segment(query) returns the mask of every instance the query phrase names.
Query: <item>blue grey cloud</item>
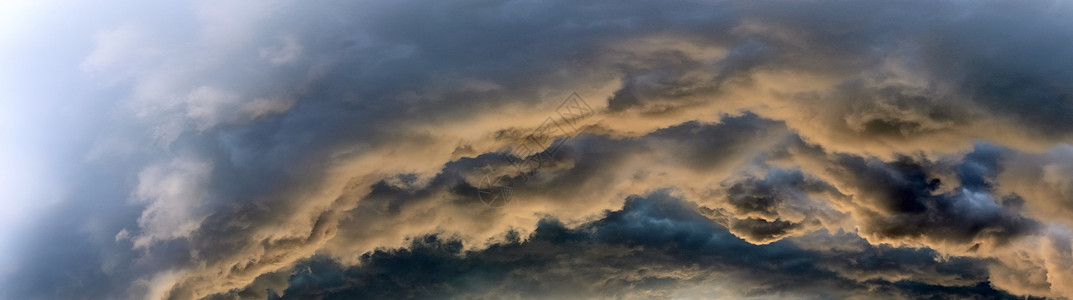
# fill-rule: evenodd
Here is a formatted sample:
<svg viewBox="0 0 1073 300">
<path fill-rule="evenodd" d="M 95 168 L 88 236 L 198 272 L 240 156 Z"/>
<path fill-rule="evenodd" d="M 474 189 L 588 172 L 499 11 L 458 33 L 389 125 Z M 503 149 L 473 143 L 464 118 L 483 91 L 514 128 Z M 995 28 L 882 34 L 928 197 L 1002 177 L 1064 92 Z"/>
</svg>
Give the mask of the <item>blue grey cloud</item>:
<svg viewBox="0 0 1073 300">
<path fill-rule="evenodd" d="M 804 1 L 601 1 L 578 3 L 559 1 L 342 1 L 316 2 L 231 0 L 210 2 L 12 5 L 26 14 L 0 35 L 0 62 L 13 72 L 0 76 L 5 108 L 3 137 L 4 190 L 17 217 L 0 224 L 0 297 L 24 299 L 84 298 L 135 299 L 388 297 L 393 298 L 640 298 L 679 297 L 944 298 L 1073 297 L 1070 233 L 1073 189 L 1070 140 L 1070 5 L 1061 1 Z M 514 194 L 505 206 L 491 208 L 479 198 L 489 179 L 507 181 Z M 579 120 L 565 118 L 560 103 L 576 91 L 589 111 Z M 535 141 L 534 132 L 552 133 L 553 148 Z"/>
</svg>

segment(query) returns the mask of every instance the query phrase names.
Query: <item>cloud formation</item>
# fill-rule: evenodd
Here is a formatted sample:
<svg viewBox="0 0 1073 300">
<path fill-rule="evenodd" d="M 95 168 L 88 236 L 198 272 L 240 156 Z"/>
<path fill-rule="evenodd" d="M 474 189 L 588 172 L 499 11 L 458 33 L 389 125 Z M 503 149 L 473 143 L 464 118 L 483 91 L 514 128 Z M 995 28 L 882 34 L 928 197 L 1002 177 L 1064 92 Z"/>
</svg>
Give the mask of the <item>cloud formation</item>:
<svg viewBox="0 0 1073 300">
<path fill-rule="evenodd" d="M 732 298 L 755 297 L 870 298 L 952 298 L 1073 297 L 1073 222 L 1072 107 L 1070 4 L 1059 1 L 898 1 L 886 3 L 847 1 L 762 2 L 742 1 L 621 2 L 473 1 L 422 3 L 411 1 L 304 2 L 233 0 L 130 7 L 132 15 L 107 6 L 82 29 L 83 51 L 66 57 L 81 89 L 69 93 L 103 113 L 70 121 L 92 128 L 55 153 L 67 164 L 59 204 L 40 214 L 19 242 L 16 267 L 5 273 L 0 298 L 221 299 L 246 298 Z M 489 207 L 477 197 L 488 177 L 510 181 L 513 199 L 504 207 Z M 575 123 L 562 121 L 556 107 L 575 91 L 594 112 Z M 533 131 L 558 133 L 557 149 L 525 148 Z"/>
<path fill-rule="evenodd" d="M 414 238 L 408 247 L 392 250 L 380 250 L 362 255 L 360 265 L 346 267 L 329 258 L 315 257 L 301 262 L 289 278 L 291 285 L 284 291 L 272 291 L 272 297 L 291 298 L 559 298 L 574 299 L 603 298 L 742 298 L 746 297 L 863 298 L 881 296 L 895 298 L 918 298 L 936 295 L 955 296 L 979 295 L 998 298 L 1011 296 L 980 283 L 988 277 L 982 261 L 963 258 L 944 260 L 934 251 L 871 245 L 850 233 L 816 232 L 802 239 L 825 239 L 845 245 L 846 249 L 825 249 L 789 240 L 762 246 L 746 242 L 697 212 L 695 207 L 662 191 L 643 197 L 631 197 L 620 210 L 606 212 L 601 219 L 571 229 L 554 219 L 542 220 L 534 232 L 523 240 L 514 232 L 509 232 L 502 242 L 477 251 L 464 251 L 462 241 L 432 235 Z"/>
</svg>

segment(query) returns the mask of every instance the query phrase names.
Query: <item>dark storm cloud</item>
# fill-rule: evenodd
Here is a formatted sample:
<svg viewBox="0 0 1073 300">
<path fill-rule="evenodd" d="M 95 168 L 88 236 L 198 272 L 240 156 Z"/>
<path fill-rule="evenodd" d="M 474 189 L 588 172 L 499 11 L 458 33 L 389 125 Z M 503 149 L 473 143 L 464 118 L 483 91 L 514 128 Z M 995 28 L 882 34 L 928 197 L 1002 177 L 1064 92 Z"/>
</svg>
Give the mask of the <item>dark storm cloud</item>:
<svg viewBox="0 0 1073 300">
<path fill-rule="evenodd" d="M 306 295 L 545 297 L 709 296 L 700 287 L 726 280 L 725 295 L 851 297 L 867 291 L 904 298 L 994 293 L 982 268 L 1003 274 L 995 286 L 1020 294 L 1070 297 L 1073 292 L 1062 287 L 1070 242 L 1052 222 L 1070 224 L 1071 169 L 1068 145 L 1038 155 L 1017 151 L 1046 149 L 1069 140 L 1070 67 L 1069 9 L 1059 2 L 811 1 L 807 2 L 685 1 L 672 3 L 603 1 L 581 3 L 513 1 L 303 3 L 230 1 L 170 10 L 166 23 L 143 19 L 102 29 L 79 68 L 111 98 L 120 98 L 82 168 L 71 169 L 88 200 L 48 215 L 29 244 L 8 297 L 198 298 L 221 292 L 259 299 L 286 288 L 286 297 Z M 597 113 L 581 133 L 524 176 L 508 172 L 511 146 L 553 112 L 555 102 L 576 89 L 591 101 Z M 482 175 L 492 170 L 516 180 L 518 198 L 501 211 L 483 206 L 474 197 Z M 673 186 L 698 206 L 662 195 L 631 199 L 617 212 L 626 196 Z M 855 242 L 857 249 L 817 250 L 800 245 L 823 239 Z M 874 246 L 855 236 L 857 232 L 870 241 L 917 246 L 921 249 Z M 413 239 L 408 249 L 355 254 L 401 246 L 408 237 Z M 935 258 L 950 254 L 980 256 L 939 262 Z M 525 241 L 502 234 L 510 229 L 530 235 Z"/>
<path fill-rule="evenodd" d="M 897 161 L 881 164 L 854 157 L 841 156 L 836 159 L 837 169 L 831 171 L 843 178 L 848 179 L 849 183 L 858 187 L 858 198 L 875 210 L 874 224 L 874 234 L 884 237 L 913 237 L 923 235 L 933 235 L 940 239 L 969 240 L 976 238 L 995 238 L 999 243 L 1031 231 L 1034 222 L 1021 217 L 1017 212 L 1017 207 L 1004 206 L 989 195 L 966 189 L 947 193 L 935 193 L 942 181 L 930 177 L 920 164 L 904 157 Z"/>
<path fill-rule="evenodd" d="M 723 169 L 734 169 L 745 163 L 756 144 L 766 144 L 787 134 L 778 123 L 750 114 L 736 117 L 727 116 L 722 122 L 713 124 L 685 123 L 638 137 L 618 139 L 612 136 L 583 134 L 565 143 L 554 153 L 538 153 L 533 156 L 544 156 L 537 169 L 518 170 L 508 165 L 512 154 L 490 153 L 474 157 L 464 157 L 445 164 L 442 170 L 424 183 L 415 183 L 416 177 L 411 174 L 376 183 L 340 223 L 339 233 L 327 247 L 344 252 L 367 240 L 391 233 L 397 235 L 402 232 L 415 233 L 434 229 L 442 225 L 428 220 L 437 219 L 449 222 L 468 233 L 487 231 L 492 235 L 504 224 L 520 227 L 531 227 L 537 220 L 529 214 L 552 215 L 568 218 L 586 217 L 589 213 L 598 213 L 608 206 L 601 201 L 581 201 L 577 199 L 606 199 L 611 203 L 620 203 L 622 199 L 613 199 L 623 192 L 599 188 L 622 182 L 643 182 L 651 177 L 681 176 L 677 174 L 651 174 L 659 170 L 637 170 L 629 165 L 639 163 L 643 166 L 656 161 L 669 170 L 690 169 L 718 174 Z M 490 174 L 501 174 L 512 183 L 515 201 L 504 211 L 485 211 L 483 205 L 475 198 L 485 170 L 489 168 L 502 171 Z M 719 156 L 703 155 L 715 151 Z"/>
<path fill-rule="evenodd" d="M 844 196 L 836 188 L 825 182 L 798 170 L 785 170 L 772 167 L 764 177 L 744 176 L 729 179 L 723 183 L 722 198 L 712 203 L 715 208 L 708 211 L 709 216 L 746 240 L 763 243 L 776 241 L 788 235 L 802 231 L 811 231 L 826 225 L 833 227 L 847 216 L 824 202 Z"/>
<path fill-rule="evenodd" d="M 1057 2 L 1033 1 L 1022 3 L 998 1 L 968 12 L 972 17 L 946 21 L 932 36 L 925 37 L 928 43 L 935 45 L 922 56 L 935 72 L 952 79 L 979 104 L 996 113 L 1032 128 L 1032 133 L 1058 138 L 1066 142 L 1071 124 L 1068 116 L 1073 112 L 1068 100 L 1072 88 L 1067 84 L 1073 77 L 1073 70 L 1059 63 L 1070 59 L 1070 44 L 1066 42 L 1073 33 L 1067 30 L 1048 30 L 1043 28 L 1063 28 L 1070 25 L 1069 12 L 1058 8 L 1066 4 Z"/>
<path fill-rule="evenodd" d="M 346 267 L 327 257 L 315 257 L 300 263 L 290 278 L 290 287 L 276 295 L 284 299 L 412 298 L 547 298 L 756 297 L 854 298 L 869 294 L 897 298 L 916 298 L 940 295 L 966 297 L 1013 298 L 986 285 L 986 272 L 981 261 L 959 257 L 938 263 L 935 251 L 869 245 L 857 240 L 860 249 L 827 252 L 799 248 L 789 241 L 760 246 L 745 242 L 696 212 L 692 205 L 660 193 L 627 200 L 622 210 L 610 211 L 600 220 L 572 229 L 554 220 L 544 220 L 531 235 L 522 240 L 514 233 L 508 233 L 505 242 L 477 251 L 465 251 L 461 241 L 436 235 L 415 237 L 406 248 L 363 253 L 360 266 Z M 898 280 L 866 278 L 865 273 L 886 274 Z M 952 287 L 923 281 L 936 279 L 960 283 Z M 841 234 L 817 234 L 852 241 L 857 238 Z M 746 284 L 752 288 L 745 291 L 725 286 L 731 284 Z M 709 278 L 722 278 L 713 283 Z"/>
<path fill-rule="evenodd" d="M 148 118 L 155 142 L 191 154 L 180 160 L 164 161 L 158 175 L 141 180 L 150 209 L 139 220 L 139 228 L 127 227 L 137 247 L 150 248 L 144 256 L 169 255 L 152 244 L 176 238 L 190 239 L 189 250 L 210 267 L 219 263 L 248 276 L 277 267 L 277 260 L 290 260 L 286 252 L 315 244 L 326 231 L 300 236 L 249 239 L 294 222 L 294 212 L 311 215 L 313 226 L 334 227 L 336 212 L 302 212 L 310 204 L 300 200 L 316 182 L 327 180 L 322 169 L 337 162 L 338 153 L 390 144 L 402 137 L 411 142 L 397 147 L 427 147 L 433 137 L 407 128 L 414 120 L 432 116 L 434 124 L 480 114 L 511 103 L 496 103 L 509 91 L 510 99 L 537 98 L 533 81 L 548 85 L 575 80 L 575 76 L 547 75 L 587 56 L 606 40 L 626 34 L 611 16 L 599 17 L 578 12 L 603 12 L 596 3 L 590 7 L 563 7 L 539 4 L 514 9 L 506 2 L 491 10 L 465 5 L 448 4 L 415 11 L 410 4 L 364 3 L 351 7 L 293 5 L 281 6 L 277 3 L 233 16 L 219 15 L 214 7 L 199 12 L 205 27 L 198 29 L 204 44 L 179 45 L 161 59 L 111 61 L 112 42 L 130 48 L 166 46 L 171 41 L 139 40 L 151 34 L 140 29 L 122 29 L 103 35 L 102 45 L 82 66 L 95 76 L 123 76 L 106 80 L 132 80 L 135 86 L 134 111 Z M 642 4 L 624 10 L 624 16 L 666 10 L 667 16 L 656 15 L 636 28 L 657 31 L 684 9 Z M 173 195 L 167 190 L 153 188 L 177 182 L 182 190 L 210 190 L 206 195 Z M 501 13 L 519 10 L 524 9 L 527 19 L 500 19 Z M 214 27 L 245 24 L 257 30 L 232 32 Z M 209 67 L 183 65 L 203 58 L 224 63 Z M 184 167 L 205 163 L 211 168 L 205 172 Z M 250 260 L 254 263 L 232 268 L 229 262 Z M 116 158 L 105 149 L 103 159 Z M 192 296 L 187 292 L 176 292 L 179 297 Z M 250 52 L 258 53 L 260 59 L 248 57 Z M 193 231 L 172 231 L 179 226 Z M 576 72 L 586 72 L 584 68 L 573 67 Z M 246 259 L 249 252 L 261 253 Z M 208 54 L 190 52 L 204 49 Z"/>
<path fill-rule="evenodd" d="M 835 201 L 854 215 L 860 224 L 861 234 L 866 237 L 892 241 L 932 241 L 938 244 L 950 243 L 954 244 L 979 243 L 1002 245 L 1021 236 L 1036 233 L 1040 228 L 1039 222 L 1024 215 L 1021 203 L 1015 195 L 1001 195 L 993 192 L 988 182 L 998 173 L 994 147 L 981 144 L 958 165 L 950 165 L 944 162 L 903 156 L 891 161 L 886 161 L 842 153 L 824 154 L 813 146 L 798 143 L 799 153 L 808 153 L 797 158 L 817 165 L 806 170 L 813 170 L 815 175 L 828 180 L 844 194 L 852 195 L 852 201 Z"/>
</svg>

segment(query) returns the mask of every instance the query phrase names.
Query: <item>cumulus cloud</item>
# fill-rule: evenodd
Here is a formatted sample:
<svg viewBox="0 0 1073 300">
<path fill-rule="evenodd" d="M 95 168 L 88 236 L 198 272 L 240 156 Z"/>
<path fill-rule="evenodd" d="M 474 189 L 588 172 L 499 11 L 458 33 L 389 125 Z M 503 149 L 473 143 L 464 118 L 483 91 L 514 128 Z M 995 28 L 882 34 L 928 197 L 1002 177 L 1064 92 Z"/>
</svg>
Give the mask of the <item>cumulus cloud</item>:
<svg viewBox="0 0 1073 300">
<path fill-rule="evenodd" d="M 842 250 L 823 249 L 788 241 L 761 246 L 744 241 L 701 214 L 689 203 L 661 191 L 644 197 L 631 197 L 621 209 L 607 212 L 598 220 L 571 229 L 555 219 L 542 220 L 534 232 L 522 239 L 515 231 L 508 232 L 500 242 L 480 250 L 466 251 L 464 243 L 457 239 L 435 235 L 414 237 L 406 248 L 365 253 L 359 265 L 346 266 L 326 257 L 315 257 L 302 261 L 290 277 L 290 286 L 285 290 L 272 291 L 273 296 L 281 299 L 360 297 L 418 298 L 442 297 L 465 298 L 650 298 L 654 297 L 747 298 L 787 297 L 802 298 L 861 298 L 879 295 L 892 298 L 920 298 L 938 294 L 967 296 L 1002 297 L 1004 293 L 978 283 L 987 278 L 982 261 L 963 258 L 943 259 L 935 251 L 870 245 L 852 234 L 819 232 L 812 234 L 807 240 L 824 238 L 843 244 L 855 244 L 859 248 Z"/>
<path fill-rule="evenodd" d="M 1072 297 L 1070 233 L 1073 191 L 1069 107 L 1070 6 L 1060 2 L 809 1 L 805 2 L 692 1 L 670 3 L 525 1 L 457 2 L 367 1 L 325 3 L 227 1 L 185 3 L 145 10 L 168 18 L 133 18 L 94 23 L 74 69 L 106 112 L 87 121 L 93 140 L 70 170 L 74 192 L 31 233 L 13 283 L 0 297 L 39 298 L 72 296 L 138 299 L 400 297 L 516 298 L 967 297 Z M 479 197 L 489 182 L 506 182 L 513 194 L 504 207 L 488 206 Z M 36 252 L 72 239 L 88 247 L 41 254 Z M 574 119 L 563 113 L 563 100 L 586 113 Z M 49 262 L 52 256 L 67 256 L 76 261 Z"/>
</svg>

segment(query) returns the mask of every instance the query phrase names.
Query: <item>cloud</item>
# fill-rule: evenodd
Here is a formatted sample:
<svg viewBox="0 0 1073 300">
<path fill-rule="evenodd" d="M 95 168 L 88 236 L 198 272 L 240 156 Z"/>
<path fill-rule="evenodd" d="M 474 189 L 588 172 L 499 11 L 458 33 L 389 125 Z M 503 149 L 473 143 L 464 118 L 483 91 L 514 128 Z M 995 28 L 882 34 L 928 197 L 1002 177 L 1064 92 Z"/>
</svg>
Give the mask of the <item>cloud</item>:
<svg viewBox="0 0 1073 300">
<path fill-rule="evenodd" d="M 969 297 L 1003 297 L 1003 293 L 978 282 L 987 279 L 981 261 L 965 258 L 952 258 L 942 261 L 934 251 L 871 245 L 850 234 L 815 233 L 813 238 L 827 238 L 860 245 L 860 249 L 836 251 L 803 247 L 785 241 L 761 246 L 747 243 L 698 213 L 692 205 L 661 192 L 644 197 L 631 197 L 620 210 L 606 212 L 602 218 L 572 229 L 553 219 L 543 220 L 534 232 L 523 239 L 515 232 L 508 233 L 502 242 L 481 250 L 467 251 L 461 240 L 435 235 L 415 237 L 406 248 L 363 253 L 360 265 L 345 266 L 327 257 L 315 257 L 302 261 L 289 278 L 290 286 L 285 290 L 271 292 L 282 299 L 307 298 L 325 299 L 355 297 L 424 298 L 435 297 L 470 298 L 602 298 L 703 297 L 707 298 L 826 297 L 854 298 L 879 295 L 895 298 L 915 298 L 939 294 Z M 749 286 L 744 291 L 735 286 Z"/>
<path fill-rule="evenodd" d="M 1003 169 L 994 171 L 993 180 L 1000 193 L 1017 195 L 1024 198 L 1026 207 L 1038 218 L 1045 220 L 1062 222 L 1069 226 L 1070 198 L 1073 191 L 1069 176 L 1073 170 L 1073 166 L 1069 162 L 1072 148 L 1068 145 L 1063 145 L 1051 149 L 1045 153 L 1033 154 L 1012 153 L 1004 156 Z"/>
<path fill-rule="evenodd" d="M 86 297 L 116 298 L 291 297 L 614 297 L 865 297 L 868 292 L 896 298 L 995 296 L 1073 297 L 1068 287 L 1070 207 L 1069 85 L 1069 6 L 1047 2 L 813 2 L 682 1 L 676 3 L 517 1 L 415 3 L 411 1 L 334 3 L 224 1 L 185 3 L 146 9 L 147 16 L 96 22 L 73 71 L 93 88 L 78 97 L 98 98 L 104 112 L 84 121 L 94 143 L 72 161 L 64 207 L 43 215 L 24 246 L 25 258 L 11 273 L 21 275 L 6 296 L 15 298 Z M 508 206 L 491 208 L 476 198 L 485 177 L 508 180 L 515 193 Z M 557 106 L 576 91 L 593 113 L 577 123 L 562 120 Z M 527 143 L 537 131 L 557 134 L 556 148 Z M 38 254 L 32 249 L 54 249 L 70 240 L 87 247 Z"/>
<path fill-rule="evenodd" d="M 133 238 L 134 248 L 146 248 L 155 241 L 186 237 L 200 226 L 200 220 L 203 213 L 200 208 L 206 196 L 206 186 L 211 178 L 212 166 L 205 162 L 182 158 L 178 158 L 166 165 L 154 165 L 139 173 L 139 182 L 134 194 L 134 199 L 141 203 L 146 203 L 146 208 L 137 221 L 142 232 Z M 121 231 L 117 236 L 122 235 L 125 231 Z"/>
</svg>

